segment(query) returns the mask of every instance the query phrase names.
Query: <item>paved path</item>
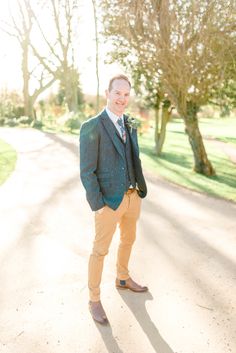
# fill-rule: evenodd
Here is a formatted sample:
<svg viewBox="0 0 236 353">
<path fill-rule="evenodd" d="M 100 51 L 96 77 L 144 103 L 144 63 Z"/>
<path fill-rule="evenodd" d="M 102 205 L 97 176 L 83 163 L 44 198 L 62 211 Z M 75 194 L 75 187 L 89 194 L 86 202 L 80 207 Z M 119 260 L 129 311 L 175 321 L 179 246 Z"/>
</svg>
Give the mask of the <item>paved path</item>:
<svg viewBox="0 0 236 353">
<path fill-rule="evenodd" d="M 118 242 L 118 234 L 114 237 L 110 252 L 106 260 L 102 289 L 102 300 L 110 321 L 110 327 L 101 327 L 93 322 L 87 309 L 87 262 L 93 238 L 92 214 L 85 200 L 84 192 L 79 180 L 77 138 L 52 135 L 29 129 L 6 129 L 0 128 L 0 137 L 14 146 L 18 152 L 18 159 L 15 171 L 0 188 L 0 284 L 0 353 L 7 353 L 171 353 L 221 353 L 236 352 L 236 215 L 236 204 L 208 197 L 177 187 L 156 179 L 148 178 L 149 195 L 143 202 L 143 210 L 139 224 L 137 239 L 130 266 L 135 279 L 149 286 L 151 292 L 140 295 L 123 291 L 119 292 L 114 288 L 115 268 L 115 255 Z"/>
</svg>

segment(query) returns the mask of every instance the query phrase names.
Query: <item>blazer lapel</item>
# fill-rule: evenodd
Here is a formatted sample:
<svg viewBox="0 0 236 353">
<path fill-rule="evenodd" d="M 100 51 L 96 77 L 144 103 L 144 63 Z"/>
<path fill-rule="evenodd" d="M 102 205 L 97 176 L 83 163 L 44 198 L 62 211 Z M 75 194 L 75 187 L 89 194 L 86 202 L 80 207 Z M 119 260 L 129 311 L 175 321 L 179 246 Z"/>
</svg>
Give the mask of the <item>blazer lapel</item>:
<svg viewBox="0 0 236 353">
<path fill-rule="evenodd" d="M 110 119 L 108 115 L 105 110 L 104 110 L 101 115 L 101 120 L 105 128 L 113 143 L 117 150 L 124 159 L 125 159 L 123 147 L 122 145 L 123 143 L 119 134 L 116 128 L 113 123 Z"/>
</svg>

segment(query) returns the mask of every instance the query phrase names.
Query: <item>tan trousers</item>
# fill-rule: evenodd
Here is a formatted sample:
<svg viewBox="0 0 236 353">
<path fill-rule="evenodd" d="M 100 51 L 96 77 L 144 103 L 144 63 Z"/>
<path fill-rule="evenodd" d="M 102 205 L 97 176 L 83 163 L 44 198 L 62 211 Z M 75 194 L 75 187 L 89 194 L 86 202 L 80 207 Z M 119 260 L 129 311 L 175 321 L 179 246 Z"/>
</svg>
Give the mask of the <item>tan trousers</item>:
<svg viewBox="0 0 236 353">
<path fill-rule="evenodd" d="M 131 191 L 133 192 L 128 191 L 125 195 L 120 205 L 117 210 L 113 210 L 107 206 L 106 206 L 101 210 L 95 212 L 95 237 L 92 252 L 89 260 L 88 283 L 90 299 L 92 301 L 100 301 L 100 286 L 102 275 L 104 259 L 105 255 L 107 255 L 111 241 L 117 226 L 119 223 L 120 231 L 120 242 L 117 257 L 117 279 L 125 280 L 129 278 L 128 264 L 133 243 L 134 243 L 136 235 L 136 223 L 139 217 L 140 212 L 141 200 L 136 190 Z"/>
</svg>

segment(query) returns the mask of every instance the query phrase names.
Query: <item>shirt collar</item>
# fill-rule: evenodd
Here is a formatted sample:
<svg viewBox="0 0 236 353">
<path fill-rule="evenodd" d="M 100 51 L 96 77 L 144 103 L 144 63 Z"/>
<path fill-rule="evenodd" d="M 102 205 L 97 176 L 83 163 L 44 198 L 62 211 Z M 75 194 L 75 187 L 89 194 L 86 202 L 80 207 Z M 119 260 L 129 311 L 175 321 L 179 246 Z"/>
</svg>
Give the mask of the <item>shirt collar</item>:
<svg viewBox="0 0 236 353">
<path fill-rule="evenodd" d="M 113 122 L 114 123 L 116 124 L 118 119 L 120 118 L 120 117 L 115 114 L 108 109 L 108 107 L 105 108 L 107 113 L 109 117 Z M 124 119 L 123 114 L 122 114 L 121 118 L 123 122 L 124 124 Z"/>
</svg>

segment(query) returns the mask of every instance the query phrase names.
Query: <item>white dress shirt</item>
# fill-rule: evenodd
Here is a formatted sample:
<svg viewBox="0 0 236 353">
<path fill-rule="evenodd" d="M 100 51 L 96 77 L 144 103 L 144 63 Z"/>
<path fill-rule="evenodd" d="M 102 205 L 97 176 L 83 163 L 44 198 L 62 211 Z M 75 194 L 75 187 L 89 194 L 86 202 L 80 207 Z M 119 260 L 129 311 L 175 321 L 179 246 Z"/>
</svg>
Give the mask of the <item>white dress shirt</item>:
<svg viewBox="0 0 236 353">
<path fill-rule="evenodd" d="M 108 115 L 111 120 L 115 126 L 121 137 L 122 139 L 122 134 L 120 126 L 117 121 L 120 118 L 122 119 L 123 123 L 124 126 L 124 119 L 123 115 L 120 117 L 118 116 L 112 112 L 106 107 L 107 108 L 105 108 Z"/>
</svg>

